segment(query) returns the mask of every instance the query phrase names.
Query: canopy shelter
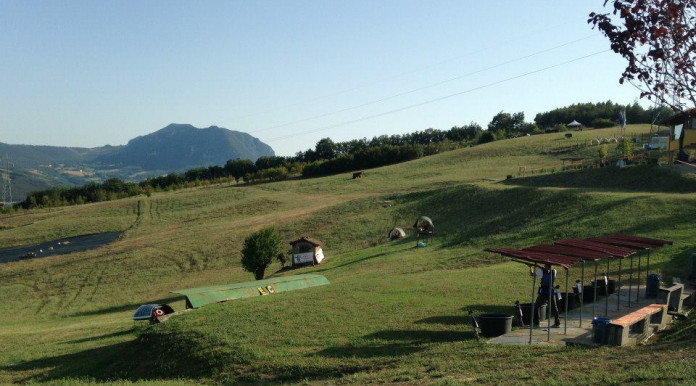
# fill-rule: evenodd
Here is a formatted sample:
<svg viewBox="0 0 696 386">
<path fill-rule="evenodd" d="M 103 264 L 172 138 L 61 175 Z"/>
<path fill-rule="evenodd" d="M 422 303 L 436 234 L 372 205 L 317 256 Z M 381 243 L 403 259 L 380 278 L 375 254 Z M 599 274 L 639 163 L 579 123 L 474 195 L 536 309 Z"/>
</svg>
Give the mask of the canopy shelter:
<svg viewBox="0 0 696 386">
<path fill-rule="evenodd" d="M 595 265 L 594 279 L 593 318 L 595 315 L 594 303 L 597 297 L 597 265 L 599 260 L 607 259 L 607 271 L 605 277 L 609 272 L 610 258 L 619 258 L 619 266 L 618 289 L 621 285 L 621 263 L 624 258 L 631 257 L 631 281 L 633 274 L 633 255 L 639 250 L 647 250 L 666 245 L 672 245 L 672 241 L 618 234 L 608 236 L 579 239 L 570 238 L 555 241 L 553 245 L 549 244 L 536 245 L 521 249 L 507 248 L 487 248 L 486 251 L 497 253 L 532 267 L 543 265 L 558 266 L 566 270 L 566 295 L 568 291 L 568 269 L 578 263 L 582 264 L 581 291 L 584 286 L 584 270 L 586 261 L 593 261 Z M 567 333 L 568 301 L 565 301 L 565 320 L 564 333 Z M 534 303 L 536 279 L 533 275 L 532 284 L 532 304 Z M 530 345 L 532 342 L 533 312 L 530 312 Z M 581 304 L 580 309 L 580 326 L 582 326 L 582 304 L 584 296 L 580 293 Z M 608 312 L 608 296 L 605 304 L 605 316 Z M 629 307 L 632 290 L 629 283 Z M 549 293 L 552 293 L 551 282 L 549 280 Z M 639 258 L 639 285 L 640 283 L 640 256 Z M 548 333 L 550 341 L 550 317 Z M 606 295 L 609 288 L 605 287 Z"/>
<path fill-rule="evenodd" d="M 573 128 L 580 127 L 582 126 L 582 124 L 575 120 L 572 121 L 565 126 Z"/>
</svg>

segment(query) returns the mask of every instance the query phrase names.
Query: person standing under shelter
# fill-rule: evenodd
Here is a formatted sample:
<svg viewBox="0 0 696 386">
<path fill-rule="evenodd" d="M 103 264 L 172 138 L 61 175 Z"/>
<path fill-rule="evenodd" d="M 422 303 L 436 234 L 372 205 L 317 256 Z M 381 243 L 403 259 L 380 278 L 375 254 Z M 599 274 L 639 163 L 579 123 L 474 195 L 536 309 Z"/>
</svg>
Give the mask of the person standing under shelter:
<svg viewBox="0 0 696 386">
<path fill-rule="evenodd" d="M 550 264 L 546 264 L 541 272 L 541 280 L 537 298 L 534 304 L 534 309 L 539 310 L 540 306 L 545 303 L 548 303 L 552 310 L 555 321 L 554 327 L 560 327 L 560 321 L 556 297 L 554 295 L 554 284 L 556 276 L 556 271 L 552 269 Z M 530 276 L 540 276 L 535 271 L 533 266 L 530 266 Z M 541 320 L 542 315 L 539 315 Z"/>
</svg>

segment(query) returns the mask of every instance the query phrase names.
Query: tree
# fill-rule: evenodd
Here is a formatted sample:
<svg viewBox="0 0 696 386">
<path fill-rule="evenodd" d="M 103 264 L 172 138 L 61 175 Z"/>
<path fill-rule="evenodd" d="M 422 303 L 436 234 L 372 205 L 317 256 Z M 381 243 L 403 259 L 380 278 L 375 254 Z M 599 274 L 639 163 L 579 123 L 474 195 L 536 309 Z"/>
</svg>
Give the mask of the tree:
<svg viewBox="0 0 696 386">
<path fill-rule="evenodd" d="M 478 142 L 479 144 L 483 144 L 495 141 L 496 137 L 493 133 L 489 131 L 484 131 L 479 138 Z"/>
<path fill-rule="evenodd" d="M 228 160 L 224 168 L 226 172 L 233 176 L 237 184 L 243 176 L 248 173 L 253 173 L 256 169 L 255 165 L 251 160 L 245 159 L 237 159 L 233 160 Z"/>
<path fill-rule="evenodd" d="M 626 81 L 633 84 L 641 90 L 641 97 L 653 98 L 677 111 L 696 106 L 696 96 L 694 92 L 696 87 L 696 0 L 613 0 L 613 15 L 618 15 L 619 19 L 614 19 L 607 13 L 590 13 L 588 22 L 599 29 L 611 42 L 611 49 L 626 59 L 628 63 L 619 80 L 622 84 Z M 605 0 L 604 7 L 611 1 Z"/>
<path fill-rule="evenodd" d="M 531 131 L 530 125 L 525 125 L 524 118 L 524 113 L 520 112 L 511 114 L 501 111 L 493 117 L 491 121 L 488 125 L 488 131 L 495 133 L 496 137 L 502 138 L 508 136 L 514 136 L 524 132 L 526 130 Z"/>
<path fill-rule="evenodd" d="M 319 159 L 328 160 L 334 158 L 336 155 L 336 144 L 329 138 L 323 138 L 316 143 L 315 149 L 316 155 Z"/>
<path fill-rule="evenodd" d="M 621 155 L 625 158 L 631 157 L 633 154 L 633 147 L 632 143 L 630 139 L 626 137 L 624 137 L 619 141 L 617 145 L 617 149 Z"/>
<path fill-rule="evenodd" d="M 269 227 L 260 230 L 252 234 L 245 239 L 242 251 L 242 257 L 241 262 L 242 266 L 245 270 L 254 274 L 256 280 L 263 279 L 267 266 L 271 263 L 272 259 L 280 253 L 283 243 L 281 237 L 273 227 Z"/>
</svg>

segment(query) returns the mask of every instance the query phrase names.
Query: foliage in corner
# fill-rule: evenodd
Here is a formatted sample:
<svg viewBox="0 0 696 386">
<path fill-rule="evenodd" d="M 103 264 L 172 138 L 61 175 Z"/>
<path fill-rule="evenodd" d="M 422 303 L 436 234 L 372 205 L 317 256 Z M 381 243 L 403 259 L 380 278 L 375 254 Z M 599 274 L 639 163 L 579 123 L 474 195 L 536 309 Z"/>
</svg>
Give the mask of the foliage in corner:
<svg viewBox="0 0 696 386">
<path fill-rule="evenodd" d="M 633 84 L 641 90 L 641 97 L 653 98 L 677 111 L 682 111 L 686 108 L 696 106 L 696 69 L 694 65 L 696 60 L 696 0 L 669 1 L 665 0 L 614 0 L 612 13 L 619 18 L 612 18 L 609 13 L 590 13 L 588 22 L 599 29 L 610 41 L 612 50 L 626 59 L 628 63 L 620 79 L 620 83 L 627 81 Z M 606 0 L 604 6 L 611 2 Z"/>
</svg>

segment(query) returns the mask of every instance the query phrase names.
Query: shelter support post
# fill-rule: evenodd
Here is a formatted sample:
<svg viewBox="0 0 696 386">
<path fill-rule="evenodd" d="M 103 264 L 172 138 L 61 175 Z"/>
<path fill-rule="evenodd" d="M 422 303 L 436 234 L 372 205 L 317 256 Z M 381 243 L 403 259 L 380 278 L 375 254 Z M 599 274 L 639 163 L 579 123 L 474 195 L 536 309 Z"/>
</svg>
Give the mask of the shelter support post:
<svg viewBox="0 0 696 386">
<path fill-rule="evenodd" d="M 582 263 L 581 272 L 581 283 L 580 304 L 579 321 L 579 325 L 580 329 L 582 327 L 584 299 L 584 284 L 585 266 L 585 262 L 583 259 Z"/>
<path fill-rule="evenodd" d="M 648 248 L 647 253 L 646 272 L 646 277 L 650 274 L 650 255 L 650 251 Z M 646 279 L 646 283 L 645 296 L 647 299 L 647 279 Z"/>
<path fill-rule="evenodd" d="M 616 290 L 617 296 L 617 311 L 620 310 L 620 294 L 621 284 L 622 264 L 622 258 L 620 258 L 619 261 L 618 278 Z"/>
<path fill-rule="evenodd" d="M 568 305 L 570 300 L 569 287 L 568 289 L 569 283 L 569 268 L 566 268 L 565 271 L 566 280 L 565 281 L 565 290 L 566 296 L 565 300 L 564 321 L 564 335 L 567 335 L 567 331 L 568 311 Z"/>
<path fill-rule="evenodd" d="M 641 257 L 639 254 L 638 258 L 637 279 L 638 280 L 637 284 L 636 299 L 636 303 L 639 303 L 639 295 L 640 289 L 639 289 L 641 281 Z"/>
<path fill-rule="evenodd" d="M 553 285 L 555 281 L 555 276 L 554 271 L 552 266 L 549 266 L 549 270 L 550 280 L 548 280 L 548 288 L 547 297 L 548 301 L 547 314 L 547 342 L 550 342 L 551 318 L 553 313 L 553 309 L 552 305 L 555 300 L 553 297 L 554 296 L 553 291 Z"/>
<path fill-rule="evenodd" d="M 629 280 L 628 300 L 628 306 L 630 309 L 631 305 L 632 288 L 633 268 L 633 256 L 631 256 L 630 261 Z"/>
<path fill-rule="evenodd" d="M 592 310 L 592 317 L 593 321 L 596 315 L 596 311 L 597 289 L 597 282 L 598 264 L 596 259 L 594 262 L 594 278 L 593 289 Z"/>
<path fill-rule="evenodd" d="M 535 273 L 532 275 L 532 288 L 530 308 L 529 317 L 530 317 L 529 326 L 529 344 L 532 345 L 532 337 L 534 324 L 535 304 L 536 277 L 536 265 L 532 266 L 532 271 Z"/>
<path fill-rule="evenodd" d="M 605 311 L 604 316 L 607 317 L 608 315 L 608 310 L 609 290 L 609 284 L 608 282 L 610 266 L 610 258 L 607 258 L 607 265 L 605 275 Z"/>
</svg>

